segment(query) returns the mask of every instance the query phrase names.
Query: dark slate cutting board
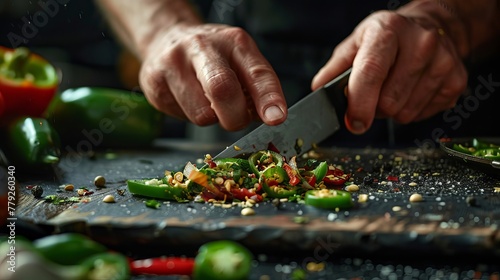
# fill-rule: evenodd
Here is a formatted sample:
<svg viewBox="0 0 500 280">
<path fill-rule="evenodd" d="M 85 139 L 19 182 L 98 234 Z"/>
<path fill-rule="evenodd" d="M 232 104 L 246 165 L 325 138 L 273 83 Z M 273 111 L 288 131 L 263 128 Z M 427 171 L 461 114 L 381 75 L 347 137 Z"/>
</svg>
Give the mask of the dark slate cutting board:
<svg viewBox="0 0 500 280">
<path fill-rule="evenodd" d="M 352 195 L 357 199 L 359 194 L 369 194 L 368 203 L 356 203 L 355 208 L 337 212 L 317 209 L 293 202 L 274 203 L 266 201 L 254 207 L 256 214 L 252 216 L 241 216 L 241 207 L 224 208 L 207 203 L 190 202 L 186 203 L 164 202 L 159 209 L 148 208 L 143 204 L 147 198 L 134 196 L 126 191 L 126 180 L 133 178 L 148 178 L 161 176 L 165 170 L 180 170 L 187 161 L 195 162 L 207 153 L 216 154 L 222 147 L 202 146 L 191 143 L 166 142 L 154 149 L 141 151 L 100 151 L 90 157 L 85 156 L 67 155 L 52 176 L 34 177 L 19 179 L 22 192 L 16 214 L 23 223 L 45 233 L 76 231 L 84 233 L 109 246 L 149 252 L 195 251 L 200 245 L 210 240 L 229 239 L 238 241 L 258 252 L 284 254 L 295 254 L 299 252 L 316 262 L 333 255 L 358 253 L 365 254 L 400 255 L 411 250 L 412 254 L 454 256 L 461 255 L 499 258 L 500 254 L 500 179 L 468 167 L 450 158 L 440 150 L 424 151 L 417 149 L 370 149 L 320 148 L 317 152 L 321 158 L 342 166 L 346 172 L 352 172 L 354 183 L 360 186 L 360 191 Z M 35 184 L 44 187 L 44 195 L 76 196 L 76 192 L 59 192 L 59 185 L 71 183 L 77 187 L 86 187 L 93 191 L 88 202 L 54 205 L 33 197 L 26 186 Z M 106 188 L 96 189 L 92 181 L 99 174 L 107 179 Z M 409 203 L 411 193 L 420 193 L 424 199 L 421 203 Z M 115 196 L 116 203 L 103 203 L 102 198 L 109 193 Z M 369 185 L 364 178 L 368 175 L 378 181 Z M 118 190 L 125 190 L 122 196 Z"/>
</svg>

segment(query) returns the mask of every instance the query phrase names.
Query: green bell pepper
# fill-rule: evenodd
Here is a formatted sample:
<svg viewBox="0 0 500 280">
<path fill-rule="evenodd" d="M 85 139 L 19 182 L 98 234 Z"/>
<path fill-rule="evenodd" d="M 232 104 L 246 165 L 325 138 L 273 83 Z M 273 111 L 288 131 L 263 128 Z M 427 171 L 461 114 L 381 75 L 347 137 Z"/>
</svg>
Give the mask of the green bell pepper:
<svg viewBox="0 0 500 280">
<path fill-rule="evenodd" d="M 325 209 L 330 209 L 332 210 L 337 208 L 342 209 L 349 208 L 353 206 L 350 192 L 332 189 L 322 189 L 320 190 L 310 190 L 306 192 L 304 199 L 306 204 L 315 207 Z"/>
<path fill-rule="evenodd" d="M 60 141 L 58 133 L 46 119 L 41 118 L 21 117 L 10 123 L 5 129 L 6 137 L 3 144 L 6 148 L 4 150 L 8 159 L 19 168 L 26 168 L 26 171 L 43 171 L 53 164 L 58 163 L 60 158 Z"/>
<path fill-rule="evenodd" d="M 162 123 L 162 113 L 150 105 L 144 95 L 119 89 L 99 87 L 81 87 L 66 90 L 55 96 L 46 111 L 45 116 L 61 135 L 61 139 L 64 145 L 75 145 L 83 149 L 89 149 L 88 146 L 99 148 L 107 147 L 118 148 L 125 148 L 146 147 L 151 145 L 153 140 L 160 135 Z"/>
<path fill-rule="evenodd" d="M 246 248 L 237 242 L 226 240 L 219 240 L 206 243 L 199 248 L 198 253 L 195 258 L 193 276 L 193 280 L 239 280 L 248 279 L 251 269 L 251 265 L 253 258 L 253 254 Z"/>
</svg>

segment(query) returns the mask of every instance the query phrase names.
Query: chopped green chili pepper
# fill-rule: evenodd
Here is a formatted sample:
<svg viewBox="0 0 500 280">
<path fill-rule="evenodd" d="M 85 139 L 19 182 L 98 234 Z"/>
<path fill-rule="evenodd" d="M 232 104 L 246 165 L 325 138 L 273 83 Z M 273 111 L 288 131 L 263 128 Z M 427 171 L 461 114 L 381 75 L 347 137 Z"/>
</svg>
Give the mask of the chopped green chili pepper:
<svg viewBox="0 0 500 280">
<path fill-rule="evenodd" d="M 264 151 L 259 151 L 251 155 L 248 159 L 250 166 L 251 170 L 253 171 L 255 175 L 259 176 L 265 169 L 271 166 L 282 166 L 284 161 L 283 156 L 273 151 L 269 150 L 262 150 Z"/>
<path fill-rule="evenodd" d="M 261 193 L 261 187 L 256 176 L 251 170 L 247 159 L 235 158 L 224 158 L 213 161 L 210 159 L 204 161 L 207 163 L 202 169 L 192 172 L 189 177 L 190 180 L 201 186 L 201 197 L 206 201 L 212 199 L 226 201 L 231 201 L 235 199 L 242 201 L 249 199 L 253 199 L 256 203 L 263 200 Z"/>
<path fill-rule="evenodd" d="M 147 207 L 156 209 L 160 208 L 161 204 L 156 200 L 152 199 L 153 200 L 147 200 L 145 203 L 145 204 Z"/>
<path fill-rule="evenodd" d="M 274 166 L 268 168 L 262 173 L 260 178 L 260 182 L 264 191 L 266 192 L 268 197 L 273 198 L 287 198 L 296 194 L 298 186 L 293 186 L 288 183 L 289 179 L 288 175 L 284 168 L 278 166 Z"/>
<path fill-rule="evenodd" d="M 500 149 L 498 148 L 485 148 L 477 150 L 471 154 L 475 155 L 473 156 L 478 156 L 491 160 L 500 160 Z"/>
<path fill-rule="evenodd" d="M 313 171 L 313 173 L 316 178 L 316 182 L 322 181 L 326 175 L 328 170 L 328 165 L 326 161 L 322 161 L 324 162 L 320 162 L 320 163 Z"/>
<path fill-rule="evenodd" d="M 186 185 L 181 182 L 176 186 L 171 185 L 168 181 L 168 177 L 160 179 L 147 179 L 131 180 L 127 180 L 127 186 L 130 193 L 137 195 L 166 200 L 175 201 L 184 200 L 190 197 L 188 190 Z"/>
<path fill-rule="evenodd" d="M 322 189 L 320 190 L 310 190 L 306 192 L 305 197 L 305 204 L 308 205 L 319 208 L 328 209 L 334 209 L 338 208 L 340 209 L 349 208 L 353 206 L 353 204 L 350 193 L 345 191 L 329 189 Z"/>
<path fill-rule="evenodd" d="M 473 147 L 468 147 L 462 144 L 453 144 L 453 149 L 459 152 L 467 154 L 471 154 L 477 150 Z"/>
<path fill-rule="evenodd" d="M 248 279 L 250 274 L 253 257 L 252 253 L 246 248 L 237 242 L 226 240 L 222 240 L 218 241 L 213 241 L 205 244 L 200 247 L 198 253 L 195 258 L 193 277 L 194 280 L 238 280 Z"/>
<path fill-rule="evenodd" d="M 95 147 L 101 147 L 125 148 L 150 146 L 152 142 L 161 133 L 161 113 L 151 106 L 143 95 L 119 89 L 98 87 L 82 87 L 68 89 L 55 96 L 46 111 L 45 116 L 61 135 L 61 139 L 64 145 L 76 145 L 86 140 Z"/>
<path fill-rule="evenodd" d="M 473 138 L 472 143 L 454 143 L 452 147 L 454 150 L 466 154 L 484 158 L 490 160 L 500 160 L 500 146 L 494 143 L 487 142 L 483 140 L 477 138 Z"/>
</svg>

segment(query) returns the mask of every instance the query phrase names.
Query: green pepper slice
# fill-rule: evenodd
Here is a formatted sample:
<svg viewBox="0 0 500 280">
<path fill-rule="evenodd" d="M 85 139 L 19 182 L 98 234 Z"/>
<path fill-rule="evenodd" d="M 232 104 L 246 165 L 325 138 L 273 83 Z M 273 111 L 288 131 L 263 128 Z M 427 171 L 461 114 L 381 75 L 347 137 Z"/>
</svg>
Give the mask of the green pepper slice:
<svg viewBox="0 0 500 280">
<path fill-rule="evenodd" d="M 334 209 L 338 208 L 340 209 L 349 208 L 353 206 L 350 192 L 338 190 L 330 189 L 322 189 L 320 190 L 310 190 L 305 193 L 305 204 L 315 207 L 325 209 Z"/>
<path fill-rule="evenodd" d="M 476 151 L 476 148 L 472 147 L 468 147 L 462 144 L 455 144 L 457 143 L 453 144 L 453 150 L 463 153 L 471 155 Z"/>
<path fill-rule="evenodd" d="M 251 252 L 242 245 L 236 242 L 227 240 L 220 240 L 206 243 L 201 246 L 195 258 L 193 273 L 193 280 L 239 280 L 248 279 L 250 273 L 253 256 Z"/>
<path fill-rule="evenodd" d="M 84 279 L 91 280 L 98 280 L 102 279 L 113 280 L 125 280 L 130 279 L 130 272 L 129 261 L 124 255 L 117 253 L 109 252 L 111 253 L 104 253 L 98 254 L 91 256 L 83 261 L 81 265 L 85 270 L 85 275 Z"/>
<path fill-rule="evenodd" d="M 269 150 L 263 150 L 252 154 L 248 159 L 249 165 L 250 163 L 250 168 L 256 176 L 260 176 L 262 172 L 264 172 L 268 167 L 273 166 L 279 166 L 279 167 L 283 166 L 283 156 L 273 151 Z"/>
<path fill-rule="evenodd" d="M 127 180 L 127 186 L 130 193 L 137 195 L 154 198 L 165 200 L 176 201 L 182 201 L 190 197 L 187 186 L 186 187 L 178 186 L 172 186 L 164 179 L 138 179 L 134 180 Z"/>
<path fill-rule="evenodd" d="M 327 173 L 328 169 L 328 163 L 325 161 L 321 162 L 320 162 L 318 166 L 312 171 L 316 179 L 316 182 L 319 182 L 323 180 Z"/>
<path fill-rule="evenodd" d="M 273 198 L 287 198 L 292 196 L 296 194 L 298 187 L 289 185 L 288 182 L 289 178 L 284 168 L 278 166 L 274 166 L 266 169 L 262 174 L 259 180 L 261 184 L 263 189 L 267 194 L 268 197 Z"/>
<path fill-rule="evenodd" d="M 498 148 L 485 148 L 477 150 L 473 153 L 471 153 L 475 156 L 483 157 L 484 158 L 490 160 L 500 160 L 500 149 Z"/>
</svg>

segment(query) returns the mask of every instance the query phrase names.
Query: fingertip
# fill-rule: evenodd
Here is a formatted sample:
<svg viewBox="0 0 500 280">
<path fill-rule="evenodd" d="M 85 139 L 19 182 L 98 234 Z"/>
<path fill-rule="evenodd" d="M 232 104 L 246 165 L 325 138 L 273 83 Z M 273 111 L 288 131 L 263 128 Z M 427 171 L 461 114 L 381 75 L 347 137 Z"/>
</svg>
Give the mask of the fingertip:
<svg viewBox="0 0 500 280">
<path fill-rule="evenodd" d="M 313 91 L 317 89 L 322 86 L 325 82 L 323 82 L 324 78 L 324 74 L 323 73 L 325 68 L 324 67 L 320 69 L 313 78 L 311 82 L 311 88 Z"/>
<path fill-rule="evenodd" d="M 345 123 L 348 130 L 352 133 L 356 135 L 360 135 L 365 133 L 367 129 L 368 126 L 364 124 L 365 123 L 359 120 L 350 120 L 346 114 L 345 119 Z"/>
<path fill-rule="evenodd" d="M 263 121 L 267 124 L 272 125 L 276 125 L 283 122 L 286 118 L 286 110 L 284 110 L 278 106 L 276 105 L 272 105 L 265 109 L 264 112 L 263 117 Z"/>
</svg>

